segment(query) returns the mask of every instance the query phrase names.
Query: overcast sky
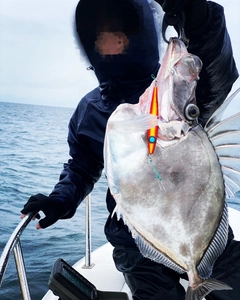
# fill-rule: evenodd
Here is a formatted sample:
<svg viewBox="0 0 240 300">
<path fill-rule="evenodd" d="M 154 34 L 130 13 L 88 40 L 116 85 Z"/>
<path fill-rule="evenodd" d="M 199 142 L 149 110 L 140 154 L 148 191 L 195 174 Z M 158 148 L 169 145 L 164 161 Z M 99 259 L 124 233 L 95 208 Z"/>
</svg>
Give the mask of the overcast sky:
<svg viewBox="0 0 240 300">
<path fill-rule="evenodd" d="M 0 101 L 6 101 L 46 105 L 75 107 L 83 95 L 96 86 L 97 82 L 92 71 L 86 71 L 87 65 L 80 53 L 74 41 L 73 30 L 73 16 L 78 0 L 0 0 Z M 240 0 L 219 0 L 218 2 L 225 7 L 225 11 L 228 27 L 232 42 L 234 53 L 238 68 L 240 70 Z"/>
</svg>

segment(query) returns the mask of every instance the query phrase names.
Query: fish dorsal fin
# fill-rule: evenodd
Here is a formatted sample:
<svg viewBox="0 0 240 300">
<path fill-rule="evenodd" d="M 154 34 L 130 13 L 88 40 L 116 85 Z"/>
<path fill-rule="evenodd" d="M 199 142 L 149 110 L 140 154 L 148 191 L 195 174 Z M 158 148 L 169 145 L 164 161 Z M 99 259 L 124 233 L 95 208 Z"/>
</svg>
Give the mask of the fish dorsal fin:
<svg viewBox="0 0 240 300">
<path fill-rule="evenodd" d="M 240 97 L 240 87 L 228 98 L 224 102 L 209 119 L 204 128 L 204 130 L 207 134 L 215 150 L 220 162 L 222 170 L 225 183 L 226 196 L 230 198 L 236 194 L 240 189 L 240 112 L 237 113 L 227 118 L 222 120 L 223 114 L 230 103 L 238 94 Z"/>
<path fill-rule="evenodd" d="M 223 114 L 228 106 L 231 102 L 236 96 L 240 91 L 240 88 L 238 88 L 235 92 L 226 99 L 223 103 L 212 115 L 207 122 L 204 128 L 204 131 L 208 133 L 215 125 L 222 121 L 222 118 Z"/>
</svg>

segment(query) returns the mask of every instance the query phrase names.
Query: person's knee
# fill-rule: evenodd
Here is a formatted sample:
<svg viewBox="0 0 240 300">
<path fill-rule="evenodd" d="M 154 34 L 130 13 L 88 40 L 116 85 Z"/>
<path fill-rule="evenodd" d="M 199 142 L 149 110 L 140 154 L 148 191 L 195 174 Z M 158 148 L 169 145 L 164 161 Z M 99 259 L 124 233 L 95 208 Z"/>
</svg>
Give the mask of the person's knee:
<svg viewBox="0 0 240 300">
<path fill-rule="evenodd" d="M 137 248 L 130 248 L 123 246 L 117 246 L 119 247 L 115 247 L 113 251 L 113 259 L 115 263 L 117 269 L 121 272 L 126 273 L 130 273 L 133 269 L 143 258 L 141 254 Z"/>
</svg>

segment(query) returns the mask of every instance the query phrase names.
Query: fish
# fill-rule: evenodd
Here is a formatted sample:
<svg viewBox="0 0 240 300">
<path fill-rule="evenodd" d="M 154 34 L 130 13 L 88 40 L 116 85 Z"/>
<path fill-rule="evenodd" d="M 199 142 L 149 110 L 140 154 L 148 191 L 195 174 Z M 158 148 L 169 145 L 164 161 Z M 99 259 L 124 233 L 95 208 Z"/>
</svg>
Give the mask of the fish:
<svg viewBox="0 0 240 300">
<path fill-rule="evenodd" d="M 151 84 L 141 96 L 137 104 L 124 103 L 118 106 L 109 118 L 106 129 L 104 144 L 104 165 L 110 191 L 116 201 L 116 207 L 114 211 L 126 224 L 143 256 L 168 267 L 180 273 L 187 273 L 189 283 L 185 300 L 198 300 L 202 299 L 213 290 L 231 290 L 230 286 L 211 277 L 215 261 L 222 253 L 226 247 L 229 226 L 228 217 L 227 198 L 236 193 L 240 188 L 240 112 L 223 120 L 223 115 L 229 104 L 239 93 L 240 89 L 227 98 L 211 117 L 203 128 L 198 121 L 199 111 L 196 100 L 196 87 L 202 67 L 202 62 L 198 57 L 188 52 L 184 43 L 178 38 L 171 38 L 162 61 L 158 74 Z"/>
</svg>

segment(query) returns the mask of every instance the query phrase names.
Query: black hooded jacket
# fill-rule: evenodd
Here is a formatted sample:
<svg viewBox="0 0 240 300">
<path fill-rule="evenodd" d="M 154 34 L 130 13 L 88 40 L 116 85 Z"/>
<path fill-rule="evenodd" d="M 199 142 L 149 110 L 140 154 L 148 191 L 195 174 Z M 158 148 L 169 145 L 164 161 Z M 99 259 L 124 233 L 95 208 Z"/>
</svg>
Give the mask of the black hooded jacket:
<svg viewBox="0 0 240 300">
<path fill-rule="evenodd" d="M 158 41 L 151 7 L 147 0 L 80 0 L 76 10 L 76 19 L 77 31 L 84 50 L 99 81 L 99 86 L 82 98 L 70 121 L 68 140 L 71 159 L 65 164 L 58 183 L 50 195 L 62 201 L 66 210 L 65 219 L 73 216 L 79 204 L 92 190 L 96 182 L 100 177 L 104 166 L 103 157 L 103 146 L 106 124 L 109 117 L 119 104 L 125 102 L 134 104 L 138 102 L 139 97 L 152 82 L 152 74 L 156 76 L 159 66 Z M 231 43 L 226 29 L 223 8 L 215 3 L 209 1 L 209 18 L 202 28 L 194 32 L 186 32 L 190 40 L 189 51 L 199 56 L 203 62 L 203 69 L 200 75 L 197 92 L 197 101 L 201 111 L 200 121 L 203 125 L 213 112 L 225 99 L 238 75 L 232 53 Z M 96 33 L 107 25 L 110 31 L 123 31 L 129 39 L 129 45 L 124 55 L 107 55 L 103 57 L 95 50 Z M 110 218 L 115 206 L 115 202 L 108 190 L 107 197 L 107 206 L 110 214 L 105 227 L 105 232 L 108 239 L 113 245 L 119 244 L 131 246 L 136 246 L 126 227 L 121 220 L 117 221 L 116 216 Z"/>
</svg>

